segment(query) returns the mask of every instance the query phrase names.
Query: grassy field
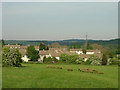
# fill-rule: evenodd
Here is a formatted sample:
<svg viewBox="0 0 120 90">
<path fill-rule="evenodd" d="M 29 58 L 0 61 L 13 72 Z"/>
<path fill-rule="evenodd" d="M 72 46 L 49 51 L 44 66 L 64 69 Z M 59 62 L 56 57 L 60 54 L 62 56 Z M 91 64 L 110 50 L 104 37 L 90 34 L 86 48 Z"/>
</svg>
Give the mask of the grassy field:
<svg viewBox="0 0 120 90">
<path fill-rule="evenodd" d="M 14 67 L 3 67 L 3 83 L 3 88 L 117 88 L 118 86 L 118 66 L 98 66 L 80 65 L 57 65 L 57 64 L 54 66 L 61 66 L 64 68 L 62 69 L 50 68 L 46 68 L 47 64 L 23 64 L 24 67 L 18 67 L 20 68 Z M 104 74 L 96 74 L 81 72 L 78 71 L 78 68 L 90 68 L 95 69 L 101 72 L 104 72 Z M 73 71 L 67 71 L 67 68 L 73 68 Z"/>
</svg>

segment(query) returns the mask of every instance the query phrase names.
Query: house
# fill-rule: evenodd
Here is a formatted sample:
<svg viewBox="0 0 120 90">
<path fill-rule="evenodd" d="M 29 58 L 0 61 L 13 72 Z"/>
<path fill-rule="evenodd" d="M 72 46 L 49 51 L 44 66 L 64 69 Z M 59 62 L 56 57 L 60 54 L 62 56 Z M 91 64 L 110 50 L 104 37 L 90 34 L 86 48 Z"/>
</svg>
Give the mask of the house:
<svg viewBox="0 0 120 90">
<path fill-rule="evenodd" d="M 38 61 L 43 62 L 44 57 L 49 58 L 47 57 L 51 57 L 51 55 L 48 50 L 41 50 L 40 52 L 39 50 L 40 59 L 39 57 Z"/>
<path fill-rule="evenodd" d="M 70 49 L 71 54 L 72 53 L 83 54 L 83 53 L 82 49 Z"/>
<path fill-rule="evenodd" d="M 20 45 L 15 44 L 17 45 L 11 45 L 7 44 L 9 45 L 4 45 L 4 47 L 2 48 L 8 47 L 18 49 L 20 49 Z"/>
<path fill-rule="evenodd" d="M 97 50 L 86 50 L 86 54 L 83 53 L 82 49 L 70 49 L 70 50 L 69 52 L 67 48 L 49 48 L 49 50 L 39 50 L 39 46 L 34 46 L 36 51 L 37 49 L 39 52 L 40 58 L 38 60 L 39 62 L 43 62 L 44 57 L 48 58 L 49 57 L 54 57 L 59 60 L 60 60 L 60 55 L 65 53 L 66 54 L 72 55 L 76 54 L 80 56 L 80 57 L 84 59 L 85 62 L 91 55 L 97 55 L 100 59 L 102 56 L 102 55 L 101 51 L 96 49 Z M 28 46 L 13 45 L 4 45 L 4 47 L 2 48 L 8 47 L 18 49 L 19 51 L 22 55 L 22 59 L 24 62 L 28 62 L 30 60 L 27 56 L 26 54 L 27 48 Z"/>
<path fill-rule="evenodd" d="M 49 48 L 49 50 L 41 50 L 39 51 L 40 59 L 38 61 L 42 62 L 44 57 L 48 58 L 49 57 L 54 57 L 59 60 L 60 59 L 60 55 L 64 53 L 68 54 L 70 52 L 66 49 L 68 48 Z"/>
<path fill-rule="evenodd" d="M 91 55 L 96 55 L 100 58 L 102 58 L 102 54 L 100 50 L 96 49 L 97 50 L 86 50 L 86 54 L 83 53 L 82 49 L 70 49 L 70 52 L 74 54 L 78 54 L 82 59 L 84 59 L 85 62 Z"/>
<path fill-rule="evenodd" d="M 24 48 L 20 49 L 19 48 L 19 52 L 22 54 L 22 58 L 21 58 L 24 62 L 28 62 L 30 60 L 27 56 L 26 53 L 26 49 L 22 49 Z"/>
</svg>

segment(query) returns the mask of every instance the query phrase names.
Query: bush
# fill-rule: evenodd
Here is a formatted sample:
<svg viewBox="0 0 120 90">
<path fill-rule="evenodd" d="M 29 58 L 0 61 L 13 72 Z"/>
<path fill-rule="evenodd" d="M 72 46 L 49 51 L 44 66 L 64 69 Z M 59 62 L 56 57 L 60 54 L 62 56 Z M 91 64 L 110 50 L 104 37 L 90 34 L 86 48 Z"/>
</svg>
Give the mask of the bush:
<svg viewBox="0 0 120 90">
<path fill-rule="evenodd" d="M 71 55 L 65 54 L 61 54 L 60 59 L 61 62 L 68 63 L 72 63 L 76 64 L 74 63 L 81 64 L 82 63 L 83 59 L 80 58 L 79 55 Z"/>
<path fill-rule="evenodd" d="M 111 57 L 109 61 L 110 65 L 118 65 L 119 63 L 118 58 L 114 57 L 112 59 Z"/>
<path fill-rule="evenodd" d="M 75 62 L 78 64 L 82 64 L 83 63 L 83 59 L 82 58 L 78 58 Z"/>
<path fill-rule="evenodd" d="M 21 66 L 22 61 L 21 56 L 21 55 L 17 49 L 13 49 L 9 47 L 3 49 L 2 58 L 2 65 L 5 66 L 13 66 L 17 67 Z"/>
<path fill-rule="evenodd" d="M 59 61 L 54 57 L 47 57 L 49 58 L 44 57 L 43 59 L 43 63 L 57 63 Z"/>
<path fill-rule="evenodd" d="M 95 55 L 91 55 L 85 63 L 86 64 L 97 65 L 101 65 L 101 61 L 102 61 L 99 57 Z"/>
</svg>

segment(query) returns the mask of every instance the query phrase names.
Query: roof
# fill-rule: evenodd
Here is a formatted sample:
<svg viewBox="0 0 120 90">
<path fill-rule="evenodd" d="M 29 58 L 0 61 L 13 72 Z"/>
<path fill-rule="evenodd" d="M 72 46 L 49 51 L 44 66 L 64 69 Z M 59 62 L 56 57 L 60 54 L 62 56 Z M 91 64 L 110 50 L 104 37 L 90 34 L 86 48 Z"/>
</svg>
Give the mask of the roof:
<svg viewBox="0 0 120 90">
<path fill-rule="evenodd" d="M 70 49 L 70 51 L 82 51 L 82 49 Z"/>
<path fill-rule="evenodd" d="M 40 50 L 39 53 L 39 55 L 49 55 L 49 50 Z"/>
<path fill-rule="evenodd" d="M 26 49 L 19 49 L 19 51 L 22 55 L 26 55 Z"/>
<path fill-rule="evenodd" d="M 79 56 L 82 58 L 89 58 L 91 55 L 91 54 L 80 54 Z M 102 58 L 102 54 L 92 54 L 93 55 L 95 55 L 99 57 L 100 58 Z"/>
<path fill-rule="evenodd" d="M 35 49 L 39 49 L 39 46 L 34 46 Z"/>
<path fill-rule="evenodd" d="M 4 47 L 2 48 L 9 47 L 20 47 L 20 45 L 4 45 Z"/>
<path fill-rule="evenodd" d="M 62 54 L 64 53 L 69 54 L 70 52 L 66 49 L 68 48 L 49 48 L 49 50 L 43 50 L 39 51 L 39 55 L 49 55 L 50 54 L 52 56 L 58 57 Z"/>
<path fill-rule="evenodd" d="M 20 46 L 20 49 L 27 49 L 27 46 Z"/>
</svg>

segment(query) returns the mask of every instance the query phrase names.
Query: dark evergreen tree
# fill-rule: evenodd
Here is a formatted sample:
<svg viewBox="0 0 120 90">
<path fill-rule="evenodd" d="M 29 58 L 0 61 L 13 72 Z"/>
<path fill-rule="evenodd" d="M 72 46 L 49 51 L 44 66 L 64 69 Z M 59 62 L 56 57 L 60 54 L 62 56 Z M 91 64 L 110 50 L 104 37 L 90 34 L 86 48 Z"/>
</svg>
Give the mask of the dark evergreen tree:
<svg viewBox="0 0 120 90">
<path fill-rule="evenodd" d="M 39 57 L 40 59 L 39 52 L 40 51 L 35 50 L 34 45 L 33 47 L 32 45 L 27 48 L 27 53 L 26 54 L 28 58 L 32 61 L 37 61 L 38 59 Z"/>
<path fill-rule="evenodd" d="M 49 47 L 43 43 L 40 43 L 39 48 L 39 50 L 49 50 Z"/>
<path fill-rule="evenodd" d="M 93 49 L 93 47 L 91 46 L 89 42 L 87 42 L 87 49 Z"/>
<path fill-rule="evenodd" d="M 103 54 L 102 59 L 102 65 L 106 65 L 107 63 L 107 59 L 108 59 L 106 55 L 107 54 Z"/>
</svg>

